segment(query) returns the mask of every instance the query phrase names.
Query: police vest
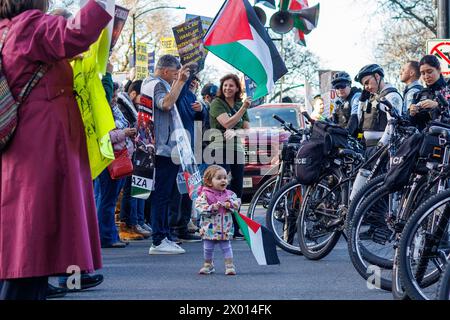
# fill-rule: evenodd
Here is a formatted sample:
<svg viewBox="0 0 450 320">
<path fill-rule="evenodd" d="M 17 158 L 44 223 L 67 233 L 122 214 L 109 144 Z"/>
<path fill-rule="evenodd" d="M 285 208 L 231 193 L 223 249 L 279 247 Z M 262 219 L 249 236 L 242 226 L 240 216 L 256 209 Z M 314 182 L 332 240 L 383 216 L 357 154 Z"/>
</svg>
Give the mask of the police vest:
<svg viewBox="0 0 450 320">
<path fill-rule="evenodd" d="M 369 103 L 367 110 L 363 113 L 363 125 L 362 127 L 363 131 L 370 131 L 381 132 L 385 131 L 388 122 L 387 119 L 387 113 L 380 109 L 380 104 L 378 103 L 375 104 Z M 388 88 L 380 95 L 380 99 L 386 96 L 391 93 L 396 93 L 401 96 L 397 89 L 393 88 Z"/>
<path fill-rule="evenodd" d="M 336 108 L 336 116 L 337 124 L 343 128 L 347 127 L 351 117 L 352 105 L 352 100 L 356 93 L 361 92 L 361 90 L 354 87 L 351 90 L 351 91 L 344 104 Z"/>
</svg>

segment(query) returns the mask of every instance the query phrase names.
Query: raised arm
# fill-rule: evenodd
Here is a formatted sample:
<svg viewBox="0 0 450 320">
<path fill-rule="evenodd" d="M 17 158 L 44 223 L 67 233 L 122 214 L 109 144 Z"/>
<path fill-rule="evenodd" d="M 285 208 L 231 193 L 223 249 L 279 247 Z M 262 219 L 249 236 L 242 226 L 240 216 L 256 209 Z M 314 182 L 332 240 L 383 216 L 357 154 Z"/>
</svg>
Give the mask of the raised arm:
<svg viewBox="0 0 450 320">
<path fill-rule="evenodd" d="M 74 18 L 69 19 L 59 16 L 55 16 L 44 14 L 37 10 L 30 10 L 26 19 L 21 20 L 17 23 L 28 24 L 23 27 L 24 32 L 29 34 L 28 38 L 30 39 L 24 51 L 28 58 L 34 61 L 40 61 L 46 63 L 52 63 L 59 60 L 71 58 L 88 50 L 89 46 L 96 41 L 112 17 L 94 0 L 90 0 L 78 13 Z"/>
</svg>

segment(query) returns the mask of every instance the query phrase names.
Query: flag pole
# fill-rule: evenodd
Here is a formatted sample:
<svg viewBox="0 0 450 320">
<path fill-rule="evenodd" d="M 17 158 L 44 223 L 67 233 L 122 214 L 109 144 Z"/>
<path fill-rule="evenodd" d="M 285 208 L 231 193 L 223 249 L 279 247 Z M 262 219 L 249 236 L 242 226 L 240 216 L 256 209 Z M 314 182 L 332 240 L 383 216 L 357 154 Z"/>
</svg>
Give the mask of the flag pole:
<svg viewBox="0 0 450 320">
<path fill-rule="evenodd" d="M 282 103 L 283 99 L 283 93 L 284 81 L 285 77 L 284 75 L 281 79 L 280 84 L 280 103 Z M 281 56 L 284 62 L 285 60 L 284 42 L 283 40 L 285 35 L 281 34 Z"/>
</svg>

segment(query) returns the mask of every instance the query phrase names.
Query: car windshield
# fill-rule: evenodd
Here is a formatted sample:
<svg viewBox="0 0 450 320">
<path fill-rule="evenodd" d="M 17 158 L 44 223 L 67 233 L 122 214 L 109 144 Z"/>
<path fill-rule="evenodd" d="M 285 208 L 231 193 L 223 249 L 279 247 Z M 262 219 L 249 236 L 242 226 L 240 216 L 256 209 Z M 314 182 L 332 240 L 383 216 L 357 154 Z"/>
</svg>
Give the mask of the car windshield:
<svg viewBox="0 0 450 320">
<path fill-rule="evenodd" d="M 274 107 L 272 108 L 259 108 L 249 109 L 248 112 L 252 129 L 253 128 L 278 128 L 282 125 L 278 121 L 273 118 L 273 115 L 277 115 L 287 122 L 292 124 L 295 127 L 299 127 L 297 112 L 296 108 L 278 108 Z"/>
</svg>

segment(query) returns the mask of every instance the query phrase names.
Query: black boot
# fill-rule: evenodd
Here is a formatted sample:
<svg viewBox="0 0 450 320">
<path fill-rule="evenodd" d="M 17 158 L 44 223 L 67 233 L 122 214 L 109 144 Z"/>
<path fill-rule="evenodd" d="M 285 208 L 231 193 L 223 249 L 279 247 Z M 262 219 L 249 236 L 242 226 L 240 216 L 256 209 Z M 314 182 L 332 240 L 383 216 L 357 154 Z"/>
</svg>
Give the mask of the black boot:
<svg viewBox="0 0 450 320">
<path fill-rule="evenodd" d="M 56 287 L 52 285 L 49 282 L 47 289 L 47 294 L 46 298 L 49 299 L 53 299 L 62 298 L 66 295 L 68 291 L 66 288 L 62 288 Z"/>
</svg>

